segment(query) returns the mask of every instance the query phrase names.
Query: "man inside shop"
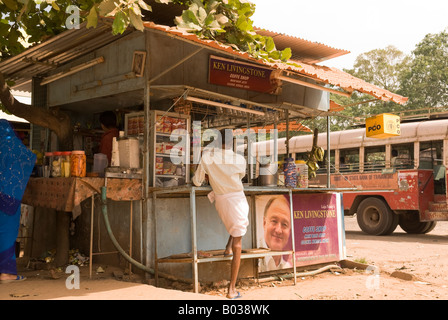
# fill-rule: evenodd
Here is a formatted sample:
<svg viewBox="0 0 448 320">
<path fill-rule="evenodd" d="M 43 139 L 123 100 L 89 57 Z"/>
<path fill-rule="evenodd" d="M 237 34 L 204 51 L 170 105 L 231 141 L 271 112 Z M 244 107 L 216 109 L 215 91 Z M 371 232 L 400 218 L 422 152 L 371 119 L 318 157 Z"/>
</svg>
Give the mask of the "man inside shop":
<svg viewBox="0 0 448 320">
<path fill-rule="evenodd" d="M 233 134 L 231 129 L 226 130 L 216 131 L 214 141 L 205 149 L 198 167 L 192 180 L 196 186 L 201 186 L 207 174 L 213 191 L 209 194 L 209 198 L 212 203 L 215 202 L 215 207 L 227 231 L 230 235 L 225 251 L 224 255 L 233 255 L 231 266 L 231 275 L 227 298 L 232 299 L 241 297 L 240 293 L 236 291 L 236 283 L 240 265 L 242 245 L 242 238 L 246 233 L 249 222 L 248 218 L 249 206 L 243 190 L 242 178 L 246 175 L 246 161 L 244 157 L 232 151 L 233 141 Z"/>
<path fill-rule="evenodd" d="M 99 119 L 101 126 L 104 131 L 104 133 L 101 138 L 99 149 L 99 152 L 104 154 L 107 156 L 109 165 L 111 164 L 112 151 L 113 137 L 117 138 L 119 135 L 119 131 L 117 127 L 117 119 L 115 113 L 112 111 L 106 111 L 101 113 Z"/>
</svg>

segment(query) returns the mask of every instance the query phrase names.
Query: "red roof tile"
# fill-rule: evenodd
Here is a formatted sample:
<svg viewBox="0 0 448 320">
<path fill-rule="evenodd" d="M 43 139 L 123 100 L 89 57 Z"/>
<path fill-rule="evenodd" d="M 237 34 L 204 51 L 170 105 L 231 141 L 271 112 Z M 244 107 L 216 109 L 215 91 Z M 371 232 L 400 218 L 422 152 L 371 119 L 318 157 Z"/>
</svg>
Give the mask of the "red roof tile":
<svg viewBox="0 0 448 320">
<path fill-rule="evenodd" d="M 294 61 L 299 67 L 288 63 L 278 62 L 271 63 L 263 60 L 258 60 L 254 58 L 247 53 L 239 51 L 228 45 L 211 40 L 201 39 L 195 35 L 179 29 L 175 27 L 170 27 L 162 25 L 158 25 L 151 22 L 144 22 L 146 28 L 163 31 L 173 36 L 175 36 L 212 48 L 238 56 L 244 59 L 254 61 L 258 63 L 266 65 L 272 68 L 308 77 L 318 82 L 327 84 L 339 87 L 349 92 L 357 91 L 368 94 L 383 101 L 392 101 L 399 104 L 403 104 L 409 99 L 380 88 L 361 79 L 354 77 L 347 73 L 336 68 L 332 68 L 313 64 L 309 64 L 299 61 Z"/>
</svg>

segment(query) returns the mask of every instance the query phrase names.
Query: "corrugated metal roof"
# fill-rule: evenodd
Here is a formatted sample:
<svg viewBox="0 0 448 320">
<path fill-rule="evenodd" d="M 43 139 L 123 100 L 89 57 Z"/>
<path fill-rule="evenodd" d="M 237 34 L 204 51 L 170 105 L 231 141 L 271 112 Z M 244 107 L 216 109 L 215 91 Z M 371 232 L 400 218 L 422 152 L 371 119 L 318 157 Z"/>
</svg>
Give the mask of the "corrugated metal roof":
<svg viewBox="0 0 448 320">
<path fill-rule="evenodd" d="M 85 23 L 78 29 L 68 30 L 45 41 L 29 48 L 20 54 L 0 62 L 0 70 L 4 75 L 5 79 L 16 82 L 12 89 L 19 90 L 30 91 L 31 87 L 30 82 L 33 77 L 43 74 L 97 49 L 122 37 L 132 32 L 131 28 L 121 35 L 117 36 L 112 35 L 109 23 L 98 23 L 97 28 L 85 29 Z"/>
<path fill-rule="evenodd" d="M 272 37 L 278 50 L 283 50 L 290 47 L 292 51 L 292 59 L 304 62 L 304 63 L 313 64 L 348 54 L 350 51 L 334 48 L 321 43 L 309 41 L 304 39 L 259 28 L 254 28 L 258 35 Z"/>
<path fill-rule="evenodd" d="M 157 25 L 151 22 L 146 22 L 144 27 L 165 32 L 170 35 L 178 37 L 222 51 L 244 59 L 249 60 L 266 65 L 272 68 L 282 70 L 298 75 L 307 77 L 319 82 L 339 87 L 349 92 L 357 91 L 371 95 L 378 99 L 385 101 L 392 101 L 399 104 L 403 104 L 409 99 L 380 88 L 361 79 L 354 77 L 347 73 L 336 68 L 308 64 L 301 61 L 291 61 L 300 66 L 295 66 L 291 63 L 275 62 L 273 63 L 262 60 L 258 60 L 254 58 L 247 53 L 236 50 L 232 47 L 216 41 L 201 39 L 195 35 L 181 30 L 177 28 L 160 25 Z"/>
<path fill-rule="evenodd" d="M 42 43 L 29 48 L 22 53 L 0 63 L 0 70 L 7 80 L 16 81 L 15 89 L 25 90 L 24 85 L 32 79 L 32 77 L 46 73 L 54 68 L 93 51 L 130 33 L 135 29 L 129 28 L 123 35 L 113 36 L 110 29 L 111 19 L 99 19 L 97 28 L 86 29 L 84 24 L 78 29 L 69 30 L 51 38 Z M 257 60 L 247 53 L 236 50 L 230 46 L 211 40 L 201 39 L 195 35 L 178 29 L 178 28 L 155 24 L 151 22 L 143 23 L 147 29 L 156 30 L 170 36 L 175 37 L 222 52 L 233 55 L 238 58 L 248 60 L 290 73 L 301 76 L 305 76 L 319 82 L 339 87 L 349 92 L 357 91 L 366 93 L 384 101 L 393 101 L 403 105 L 408 99 L 395 94 L 364 81 L 338 69 L 310 64 L 300 61 L 296 61 L 299 66 L 280 62 L 270 63 L 263 60 Z"/>
</svg>

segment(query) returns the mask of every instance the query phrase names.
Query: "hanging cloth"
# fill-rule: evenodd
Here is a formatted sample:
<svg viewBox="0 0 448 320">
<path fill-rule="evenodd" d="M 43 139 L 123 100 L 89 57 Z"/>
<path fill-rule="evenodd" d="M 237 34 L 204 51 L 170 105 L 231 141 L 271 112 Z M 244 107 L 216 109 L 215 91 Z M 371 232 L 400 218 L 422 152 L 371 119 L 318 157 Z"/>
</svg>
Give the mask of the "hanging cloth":
<svg viewBox="0 0 448 320">
<path fill-rule="evenodd" d="M 15 134 L 8 121 L 0 118 L 0 273 L 17 274 L 17 270 L 15 252 L 15 245 L 20 223 L 21 201 L 28 181 L 36 161 L 36 155 L 27 148 Z"/>
</svg>

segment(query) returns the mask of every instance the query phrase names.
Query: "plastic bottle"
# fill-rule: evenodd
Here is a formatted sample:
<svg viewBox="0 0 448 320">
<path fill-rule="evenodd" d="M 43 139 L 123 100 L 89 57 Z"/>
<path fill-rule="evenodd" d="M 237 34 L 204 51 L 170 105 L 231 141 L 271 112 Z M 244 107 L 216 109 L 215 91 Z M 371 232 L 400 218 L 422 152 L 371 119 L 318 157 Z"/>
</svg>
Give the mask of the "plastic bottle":
<svg viewBox="0 0 448 320">
<path fill-rule="evenodd" d="M 85 151 L 76 150 L 71 152 L 71 176 L 74 177 L 85 177 L 86 175 L 86 160 Z"/>
<path fill-rule="evenodd" d="M 285 180 L 285 186 L 289 187 L 293 187 L 293 188 L 297 186 L 297 170 L 296 165 L 293 159 L 291 158 L 285 158 L 284 161 L 283 168 Z"/>
</svg>

